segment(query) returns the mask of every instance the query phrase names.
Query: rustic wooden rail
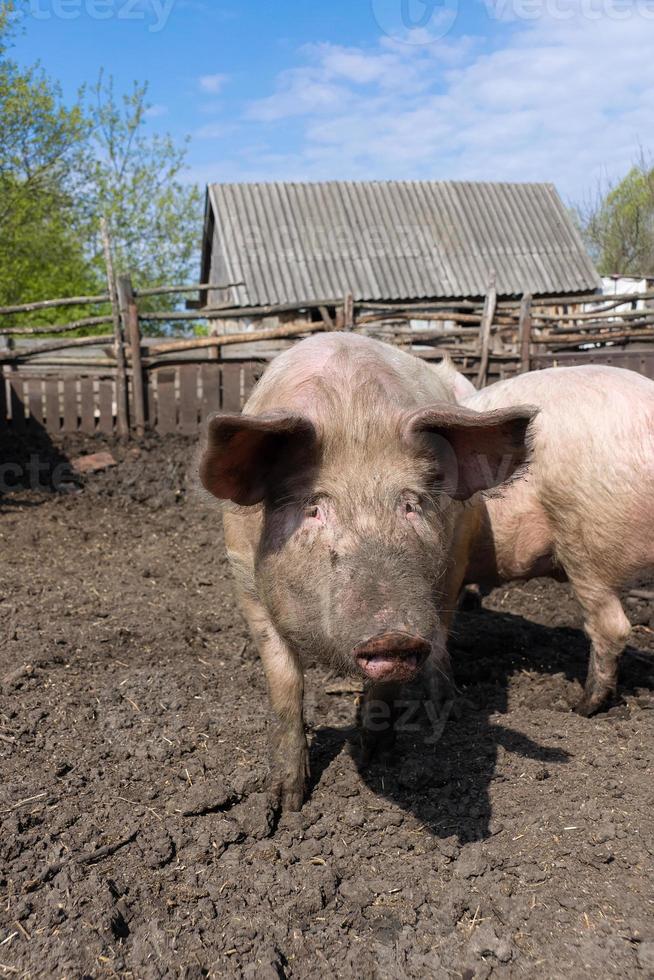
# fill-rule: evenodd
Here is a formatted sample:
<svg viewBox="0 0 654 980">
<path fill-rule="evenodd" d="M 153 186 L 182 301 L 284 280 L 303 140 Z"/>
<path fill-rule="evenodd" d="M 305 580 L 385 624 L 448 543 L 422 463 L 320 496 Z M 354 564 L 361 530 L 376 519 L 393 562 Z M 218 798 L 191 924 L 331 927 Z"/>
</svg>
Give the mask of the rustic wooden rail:
<svg viewBox="0 0 654 980">
<path fill-rule="evenodd" d="M 83 318 L 75 321 L 70 321 L 64 324 L 52 325 L 30 326 L 22 326 L 0 327 L 0 336 L 9 336 L 69 333 L 82 329 L 105 325 L 112 322 L 112 317 L 108 315 L 106 316 L 100 316 Z"/>
<path fill-rule="evenodd" d="M 438 300 L 415 303 L 355 302 L 350 289 L 340 298 L 255 308 L 220 308 L 147 312 L 138 308 L 141 298 L 225 289 L 242 283 L 157 286 L 135 290 L 128 276 L 114 276 L 110 242 L 106 238 L 107 293 L 90 296 L 38 301 L 0 308 L 0 316 L 12 316 L 11 325 L 0 328 L 0 425 L 39 424 L 54 434 L 75 431 L 142 435 L 148 427 L 163 432 L 195 433 L 211 411 L 239 411 L 270 356 L 298 338 L 326 330 L 349 330 L 375 336 L 431 361 L 448 354 L 462 372 L 480 385 L 532 368 L 582 362 L 618 364 L 654 376 L 654 293 L 549 297 L 498 298 L 492 280 L 485 297 L 478 300 Z M 141 322 L 195 323 L 202 321 L 216 325 L 214 336 L 142 338 Z M 23 314 L 94 305 L 98 314 L 59 324 L 19 323 Z M 91 337 L 61 337 L 67 333 L 109 325 L 112 331 Z M 279 325 L 263 329 L 263 320 L 275 316 Z M 43 337 L 30 344 L 20 338 Z M 246 343 L 248 355 L 236 353 Z M 247 321 L 240 330 L 233 327 L 238 321 Z"/>
<path fill-rule="evenodd" d="M 108 291 L 94 295 L 41 300 L 1 307 L 0 316 L 18 316 L 61 308 L 105 305 L 109 312 L 56 324 L 15 323 L 0 327 L 0 428 L 10 424 L 20 429 L 28 418 L 52 431 L 116 432 L 121 438 L 128 438 L 131 424 L 138 436 L 144 434 L 148 417 L 159 431 L 168 431 L 174 411 L 169 402 L 182 398 L 182 427 L 188 428 L 192 414 L 189 398 L 206 388 L 207 392 L 200 400 L 205 405 L 217 401 L 208 392 L 212 385 L 217 386 L 219 408 L 223 401 L 222 391 L 235 392 L 234 364 L 226 368 L 224 385 L 219 365 L 208 366 L 212 379 L 205 371 L 194 384 L 187 368 L 180 368 L 171 386 L 169 375 L 153 370 L 146 380 L 145 371 L 156 363 L 143 363 L 137 297 L 148 298 L 244 285 L 239 282 L 224 284 L 161 285 L 134 290 L 128 277 L 117 278 L 114 272 L 112 249 L 107 227 L 103 221 L 102 234 Z M 52 340 L 53 336 L 112 325 L 112 334 Z M 103 357 L 92 356 L 73 362 L 69 354 L 81 348 L 100 347 L 111 345 Z M 14 337 L 48 336 L 46 341 L 17 348 Z M 171 311 L 164 319 L 197 319 L 196 315 Z M 237 411 L 240 407 L 242 386 L 239 373 L 239 399 L 231 398 Z M 60 368 L 60 376 L 51 373 L 53 368 Z M 56 357 L 57 352 L 63 353 L 60 362 Z M 78 373 L 70 374 L 73 365 Z"/>
</svg>

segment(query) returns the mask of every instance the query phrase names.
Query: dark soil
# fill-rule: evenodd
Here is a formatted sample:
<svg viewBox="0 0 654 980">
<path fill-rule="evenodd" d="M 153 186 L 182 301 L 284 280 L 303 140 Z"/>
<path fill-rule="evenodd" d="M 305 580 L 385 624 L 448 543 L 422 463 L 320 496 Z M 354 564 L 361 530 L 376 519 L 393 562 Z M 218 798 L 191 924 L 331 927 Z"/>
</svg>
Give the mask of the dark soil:
<svg viewBox="0 0 654 980">
<path fill-rule="evenodd" d="M 195 451 L 188 441 L 152 439 L 139 449 L 110 447 L 120 461 L 115 469 L 80 480 L 56 477 L 61 492 L 27 486 L 0 497 L 0 823 L 0 974 L 21 977 L 187 977 L 312 978 L 654 977 L 654 789 L 652 761 L 654 722 L 654 608 L 638 601 L 628 605 L 636 628 L 622 667 L 622 702 L 601 717 L 587 720 L 570 713 L 586 668 L 587 646 L 568 587 L 541 580 L 493 592 L 482 611 L 459 614 L 453 648 L 456 677 L 467 704 L 436 746 L 425 743 L 430 729 L 407 724 L 391 760 L 360 774 L 350 751 L 357 695 L 317 666 L 308 670 L 307 715 L 314 784 L 304 811 L 277 819 L 264 793 L 270 714 L 258 659 L 234 603 L 222 547 L 219 514 L 188 490 L 187 474 Z M 93 440 L 54 447 L 42 436 L 37 449 L 44 487 L 67 458 L 108 447 Z M 5 457 L 30 461 L 26 442 L 5 444 Z"/>
</svg>

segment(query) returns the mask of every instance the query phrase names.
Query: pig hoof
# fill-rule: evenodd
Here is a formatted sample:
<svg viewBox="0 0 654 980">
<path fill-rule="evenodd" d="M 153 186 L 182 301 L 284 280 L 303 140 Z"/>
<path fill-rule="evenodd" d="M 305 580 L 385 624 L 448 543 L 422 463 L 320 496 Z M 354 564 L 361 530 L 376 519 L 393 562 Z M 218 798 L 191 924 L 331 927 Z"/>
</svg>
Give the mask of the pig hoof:
<svg viewBox="0 0 654 980">
<path fill-rule="evenodd" d="M 395 746 L 396 740 L 395 732 L 392 730 L 380 733 L 375 733 L 364 731 L 360 732 L 357 749 L 355 753 L 357 765 L 361 768 L 367 768 L 374 759 L 380 760 L 385 756 L 390 755 Z"/>
<path fill-rule="evenodd" d="M 269 796 L 275 810 L 287 812 L 296 812 L 301 810 L 303 804 L 306 796 L 307 786 L 307 780 L 304 778 L 284 781 L 276 781 L 271 784 L 269 791 Z"/>
<path fill-rule="evenodd" d="M 297 812 L 301 810 L 305 799 L 306 788 L 303 782 L 301 786 L 284 787 L 281 796 L 281 806 L 283 811 L 290 812 Z"/>
<path fill-rule="evenodd" d="M 308 751 L 304 750 L 297 768 L 290 773 L 287 766 L 281 776 L 278 768 L 277 773 L 271 773 L 270 790 L 270 796 L 274 807 L 278 810 L 296 812 L 301 809 L 307 795 L 310 774 L 308 759 Z"/>
<path fill-rule="evenodd" d="M 574 707 L 574 712 L 584 717 L 588 718 L 608 708 L 612 700 L 615 696 L 615 692 L 609 691 L 599 691 L 601 692 L 584 693 L 581 699 Z"/>
<path fill-rule="evenodd" d="M 475 586 L 465 586 L 462 592 L 459 601 L 459 609 L 464 612 L 477 612 L 483 609 L 482 601 L 483 597 L 481 590 Z"/>
<path fill-rule="evenodd" d="M 276 736 L 269 779 L 269 794 L 275 808 L 287 811 L 299 811 L 306 797 L 310 778 L 309 755 L 308 746 L 304 735 L 290 736 L 282 731 Z"/>
<path fill-rule="evenodd" d="M 592 703 L 584 697 L 574 705 L 573 710 L 575 713 L 583 717 L 589 718 L 599 709 L 592 706 Z"/>
</svg>

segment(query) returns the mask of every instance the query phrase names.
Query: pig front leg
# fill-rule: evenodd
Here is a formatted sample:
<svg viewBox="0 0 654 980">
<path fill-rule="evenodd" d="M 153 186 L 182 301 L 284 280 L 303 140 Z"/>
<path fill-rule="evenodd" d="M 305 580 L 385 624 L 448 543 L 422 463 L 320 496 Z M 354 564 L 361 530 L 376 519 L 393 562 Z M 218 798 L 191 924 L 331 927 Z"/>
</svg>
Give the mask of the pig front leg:
<svg viewBox="0 0 654 980">
<path fill-rule="evenodd" d="M 267 677 L 271 702 L 278 719 L 278 727 L 273 739 L 273 756 L 271 778 L 271 789 L 275 799 L 281 803 L 283 810 L 300 811 L 305 798 L 310 773 L 308 747 L 304 726 L 303 709 L 304 678 L 302 670 L 297 658 L 279 638 L 275 637 L 260 646 L 260 654 Z"/>
<path fill-rule="evenodd" d="M 425 681 L 428 697 L 424 707 L 432 730 L 426 740 L 427 744 L 434 745 L 440 740 L 450 716 L 460 716 L 460 710 L 457 704 L 457 690 L 454 682 L 450 657 L 446 647 L 443 646 L 433 650 L 425 666 Z"/>
<path fill-rule="evenodd" d="M 402 684 L 388 682 L 386 683 L 374 683 L 367 687 L 359 708 L 358 719 L 360 746 L 359 764 L 366 767 L 375 755 L 390 751 L 395 743 L 395 723 L 398 712 L 398 701 L 401 697 Z"/>
<path fill-rule="evenodd" d="M 620 658 L 631 631 L 631 626 L 624 612 L 618 595 L 613 592 L 598 592 L 594 589 L 574 587 L 585 614 L 585 631 L 591 642 L 590 661 L 583 697 L 575 708 L 576 712 L 584 716 L 588 717 L 603 709 L 617 693 L 618 666 Z"/>
<path fill-rule="evenodd" d="M 301 809 L 306 793 L 309 776 L 308 748 L 304 725 L 303 710 L 304 678 L 299 659 L 281 638 L 262 606 L 251 600 L 245 600 L 242 606 L 259 652 L 266 675 L 271 703 L 278 720 L 277 728 L 272 741 L 272 758 L 270 778 L 271 791 L 276 803 L 280 803 L 283 809 L 293 811 Z"/>
<path fill-rule="evenodd" d="M 432 643 L 432 651 L 423 670 L 428 697 L 424 707 L 432 730 L 426 742 L 433 745 L 439 741 L 451 716 L 458 718 L 462 714 L 458 691 L 455 684 L 448 646 L 452 623 L 462 588 L 472 541 L 477 528 L 478 514 L 466 515 L 466 520 L 455 536 L 452 559 L 448 572 L 442 597 L 441 625 L 437 630 Z"/>
</svg>

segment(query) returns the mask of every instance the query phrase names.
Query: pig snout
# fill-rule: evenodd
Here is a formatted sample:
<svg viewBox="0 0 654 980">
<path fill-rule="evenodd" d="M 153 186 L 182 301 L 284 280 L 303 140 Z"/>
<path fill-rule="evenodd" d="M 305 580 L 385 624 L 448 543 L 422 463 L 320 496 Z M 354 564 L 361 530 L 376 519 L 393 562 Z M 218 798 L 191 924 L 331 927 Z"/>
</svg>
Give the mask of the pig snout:
<svg viewBox="0 0 654 980">
<path fill-rule="evenodd" d="M 353 652 L 357 665 L 367 678 L 377 681 L 385 681 L 404 682 L 412 679 L 422 667 L 430 652 L 430 645 L 422 636 L 396 631 L 379 634 L 370 638 L 356 646 Z"/>
</svg>

